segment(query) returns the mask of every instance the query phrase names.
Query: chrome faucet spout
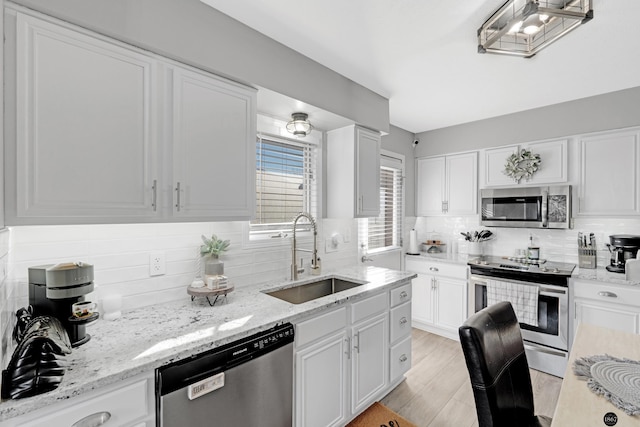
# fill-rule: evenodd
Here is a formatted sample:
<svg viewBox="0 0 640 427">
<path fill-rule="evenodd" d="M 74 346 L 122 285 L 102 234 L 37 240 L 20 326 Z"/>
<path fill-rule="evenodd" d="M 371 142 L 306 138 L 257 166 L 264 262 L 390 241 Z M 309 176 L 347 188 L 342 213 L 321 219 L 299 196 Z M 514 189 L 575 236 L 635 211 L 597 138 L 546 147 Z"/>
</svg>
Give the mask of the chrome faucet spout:
<svg viewBox="0 0 640 427">
<path fill-rule="evenodd" d="M 303 273 L 304 269 L 302 265 L 298 266 L 296 263 L 297 257 L 297 250 L 307 252 L 312 252 L 311 269 L 311 274 L 319 274 L 319 269 L 317 253 L 317 227 L 315 219 L 308 213 L 304 212 L 300 212 L 295 217 L 293 221 L 292 251 L 291 280 L 297 280 L 299 274 Z M 313 229 L 313 250 L 297 249 L 296 234 L 296 228 L 298 221 L 302 218 L 307 218 Z"/>
</svg>

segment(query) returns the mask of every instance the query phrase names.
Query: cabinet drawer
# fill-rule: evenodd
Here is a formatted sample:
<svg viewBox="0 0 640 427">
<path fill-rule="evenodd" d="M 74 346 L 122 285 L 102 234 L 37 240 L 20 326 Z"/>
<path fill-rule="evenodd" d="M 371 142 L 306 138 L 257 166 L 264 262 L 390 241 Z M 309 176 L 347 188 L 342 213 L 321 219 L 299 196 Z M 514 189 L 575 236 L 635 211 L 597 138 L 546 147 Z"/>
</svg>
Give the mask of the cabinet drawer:
<svg viewBox="0 0 640 427">
<path fill-rule="evenodd" d="M 410 272 L 455 278 L 466 280 L 467 278 L 467 266 L 465 265 L 433 262 L 425 259 L 417 259 L 413 258 L 411 259 L 407 259 L 405 265 L 406 265 L 405 269 Z"/>
<path fill-rule="evenodd" d="M 390 381 L 393 382 L 399 378 L 411 368 L 411 335 L 390 348 Z"/>
<path fill-rule="evenodd" d="M 17 419 L 9 420 L 6 425 L 19 425 L 26 427 L 70 426 L 83 419 L 93 416 L 99 416 L 102 412 L 110 415 L 109 423 L 118 426 L 129 425 L 153 412 L 151 406 L 153 399 L 148 393 L 149 387 L 148 380 L 144 379 L 96 396 L 92 395 L 89 399 L 77 398 L 78 402 L 73 399 L 59 406 L 47 408 L 44 413 L 35 413 L 27 415 L 24 420 L 28 419 L 32 420 L 25 422 Z M 17 424 L 11 422 L 16 420 Z"/>
<path fill-rule="evenodd" d="M 390 319 L 390 340 L 392 344 L 399 339 L 410 335 L 411 327 L 411 302 L 406 303 L 392 309 Z"/>
<path fill-rule="evenodd" d="M 380 313 L 384 311 L 388 308 L 387 302 L 389 293 L 385 292 L 352 304 L 352 324 L 364 319 Z"/>
<path fill-rule="evenodd" d="M 390 304 L 392 308 L 398 305 L 406 302 L 411 301 L 411 283 L 409 283 L 394 289 L 390 290 Z"/>
<path fill-rule="evenodd" d="M 341 329 L 345 329 L 347 324 L 347 309 L 345 307 L 339 309 L 302 322 L 296 325 L 295 338 L 297 347 L 303 346 L 313 341 Z"/>
<path fill-rule="evenodd" d="M 618 285 L 613 285 L 604 283 L 574 280 L 572 284 L 575 298 L 584 298 L 612 303 L 622 304 L 640 307 L 640 288 L 632 286 Z"/>
</svg>

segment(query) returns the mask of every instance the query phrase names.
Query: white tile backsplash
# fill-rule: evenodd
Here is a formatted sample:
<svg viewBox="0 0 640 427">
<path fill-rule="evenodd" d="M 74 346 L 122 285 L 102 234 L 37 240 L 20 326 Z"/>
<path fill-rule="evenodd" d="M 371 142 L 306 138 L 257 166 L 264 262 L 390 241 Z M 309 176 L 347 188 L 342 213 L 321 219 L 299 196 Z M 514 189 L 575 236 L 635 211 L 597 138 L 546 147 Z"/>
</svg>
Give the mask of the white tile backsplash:
<svg viewBox="0 0 640 427">
<path fill-rule="evenodd" d="M 0 233 L 0 244 L 4 243 L 6 250 L 0 253 L 0 260 L 10 264 L 10 280 L 14 288 L 3 286 L 5 290 L 13 291 L 18 304 L 27 305 L 27 268 L 34 265 L 76 261 L 88 262 L 94 265 L 96 292 L 88 297 L 99 301 L 104 295 L 115 294 L 123 295 L 123 310 L 180 298 L 187 298 L 186 289 L 199 270 L 201 235 L 209 236 L 214 233 L 223 239 L 231 240 L 231 248 L 220 258 L 225 264 L 225 274 L 239 287 L 274 280 L 289 280 L 291 257 L 289 241 L 266 247 L 252 246 L 243 243 L 243 234 L 246 229 L 246 222 L 211 222 L 207 223 L 128 224 L 44 226 L 26 226 L 12 227 L 4 233 Z M 336 268 L 354 265 L 357 261 L 357 223 L 353 220 L 319 220 L 318 249 L 324 268 Z M 149 277 L 149 254 L 153 251 L 164 251 L 166 263 L 166 275 Z M 344 237 L 337 252 L 324 253 L 324 240 L 335 232 Z M 311 247 L 311 239 L 298 243 L 304 247 Z M 309 254 L 301 253 L 308 265 Z"/>
<path fill-rule="evenodd" d="M 457 246 L 459 253 L 467 253 L 467 245 L 460 233 L 466 231 L 480 230 L 484 228 L 490 229 L 494 234 L 494 238 L 484 244 L 484 254 L 503 256 L 512 256 L 517 249 L 525 249 L 529 244 L 529 235 L 533 236 L 533 244 L 540 247 L 540 257 L 546 259 L 559 262 L 578 263 L 577 242 L 578 232 L 595 234 L 598 252 L 597 266 L 604 266 L 609 264 L 610 256 L 606 245 L 609 241 L 609 236 L 613 234 L 627 234 L 640 235 L 640 219 L 634 218 L 574 218 L 574 228 L 567 230 L 517 229 L 509 228 L 483 227 L 479 225 L 479 219 L 477 215 L 458 217 L 419 217 L 416 221 L 416 227 L 419 241 L 426 239 L 428 234 L 436 232 L 450 245 Z"/>
</svg>

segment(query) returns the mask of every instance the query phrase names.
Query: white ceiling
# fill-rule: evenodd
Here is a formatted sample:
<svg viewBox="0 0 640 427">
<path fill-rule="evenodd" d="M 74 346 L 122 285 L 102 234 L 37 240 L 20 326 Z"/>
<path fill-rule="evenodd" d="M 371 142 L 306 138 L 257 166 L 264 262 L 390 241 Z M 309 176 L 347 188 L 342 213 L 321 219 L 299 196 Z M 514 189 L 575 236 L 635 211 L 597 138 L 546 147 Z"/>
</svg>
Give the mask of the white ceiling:
<svg viewBox="0 0 640 427">
<path fill-rule="evenodd" d="M 477 53 L 477 30 L 492 13 L 503 4 L 503 0 L 242 0 L 202 0 L 224 13 L 389 99 L 391 124 L 415 133 L 577 99 L 640 85 L 640 0 L 593 0 L 594 18 L 530 59 Z"/>
</svg>

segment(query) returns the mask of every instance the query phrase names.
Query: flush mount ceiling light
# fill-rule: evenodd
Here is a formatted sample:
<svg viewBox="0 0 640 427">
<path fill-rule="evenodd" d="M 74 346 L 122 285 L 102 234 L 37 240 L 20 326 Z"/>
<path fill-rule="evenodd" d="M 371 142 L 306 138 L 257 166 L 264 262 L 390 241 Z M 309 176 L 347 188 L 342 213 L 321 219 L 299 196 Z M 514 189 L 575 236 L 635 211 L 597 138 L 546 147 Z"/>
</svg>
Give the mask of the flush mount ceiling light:
<svg viewBox="0 0 640 427">
<path fill-rule="evenodd" d="M 291 133 L 297 137 L 304 137 L 311 133 L 313 127 L 308 120 L 308 115 L 305 113 L 298 112 L 291 114 L 292 120 L 287 123 L 286 127 L 287 131 Z"/>
<path fill-rule="evenodd" d="M 488 19 L 478 31 L 478 53 L 496 53 L 527 57 L 531 57 L 547 46 L 577 27 L 593 18 L 592 0 L 509 0 Z"/>
</svg>

